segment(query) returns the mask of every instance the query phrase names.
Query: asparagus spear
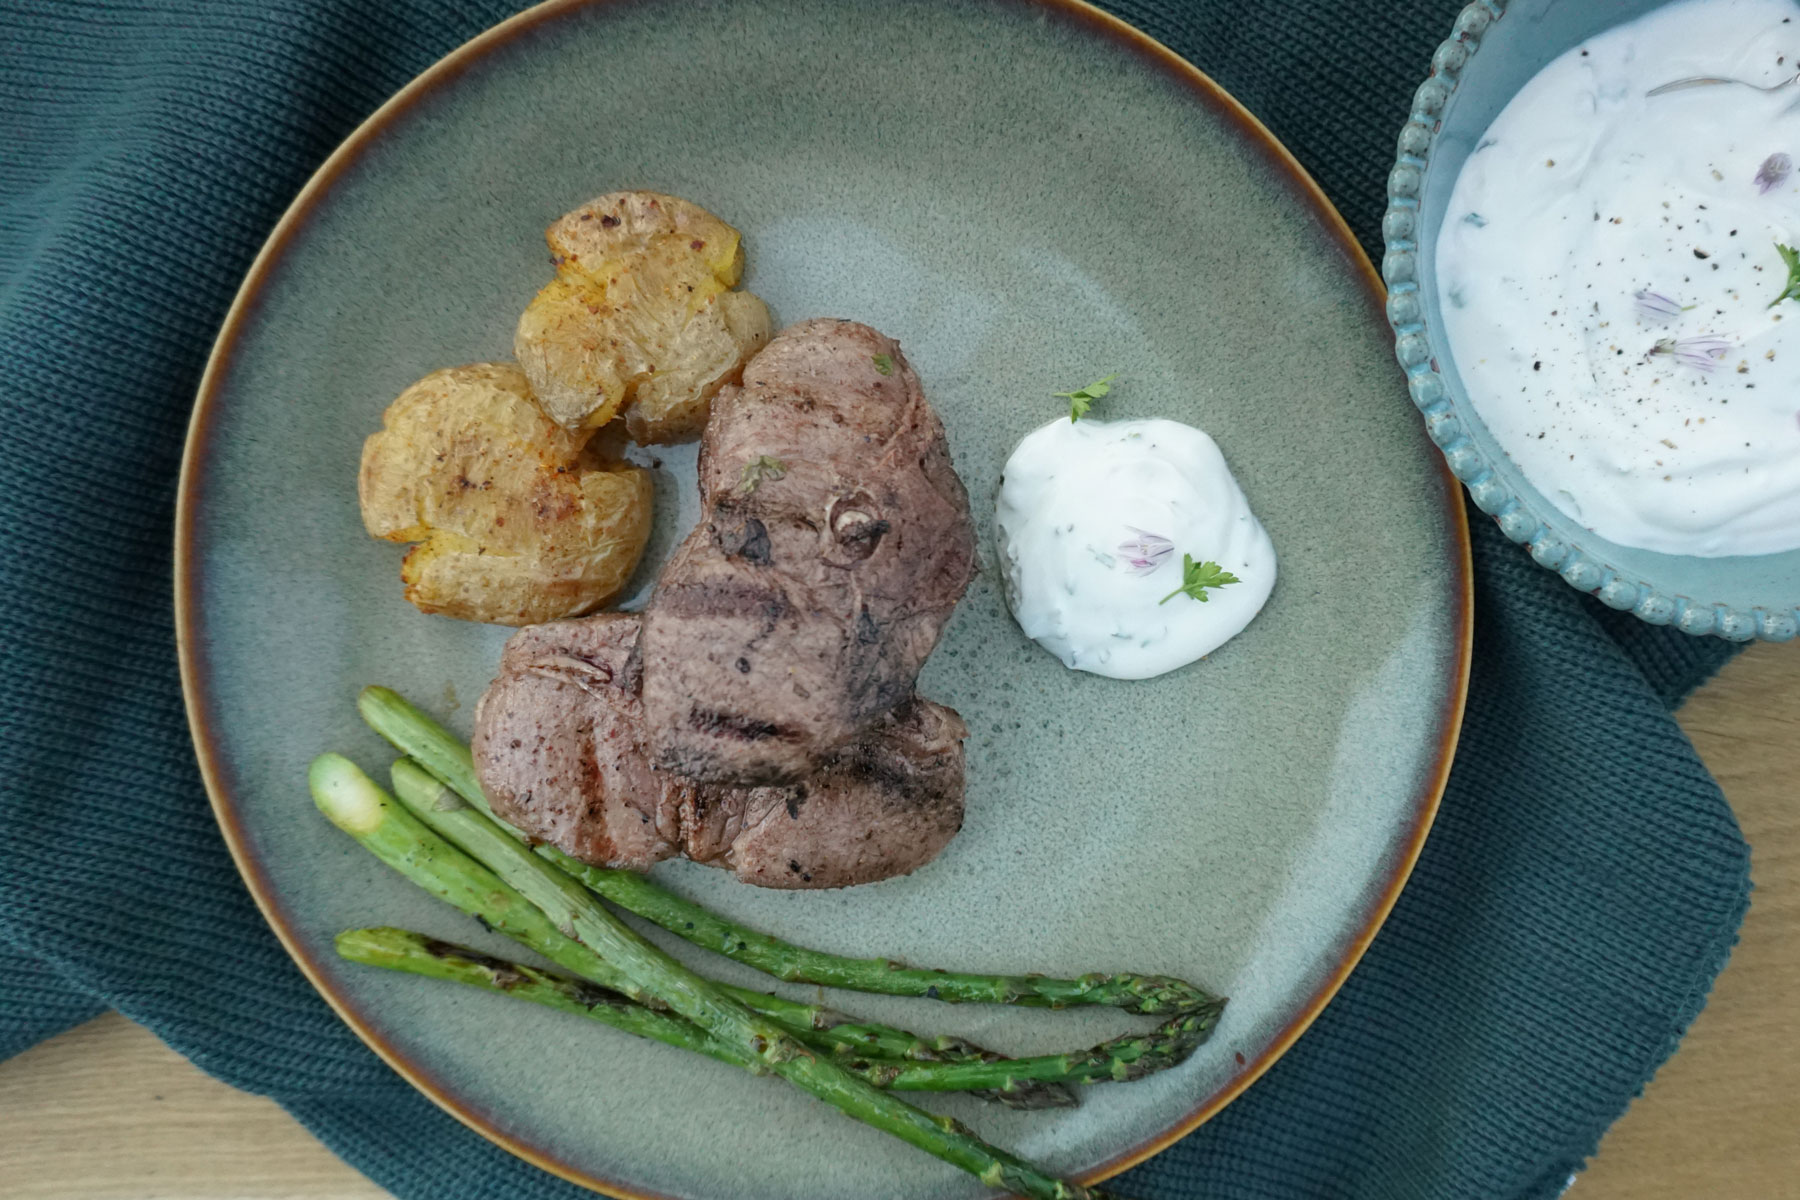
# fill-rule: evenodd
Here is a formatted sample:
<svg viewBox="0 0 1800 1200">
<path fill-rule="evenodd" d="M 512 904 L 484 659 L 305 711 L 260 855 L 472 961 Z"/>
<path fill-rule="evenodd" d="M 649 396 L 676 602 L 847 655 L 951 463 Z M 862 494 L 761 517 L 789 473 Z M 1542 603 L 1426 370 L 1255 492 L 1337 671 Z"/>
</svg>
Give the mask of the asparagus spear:
<svg viewBox="0 0 1800 1200">
<path fill-rule="evenodd" d="M 852 1117 L 899 1138 L 976 1176 L 986 1185 L 1040 1200 L 1103 1200 L 1104 1192 L 1060 1179 L 986 1143 L 956 1121 L 922 1111 L 886 1093 L 811 1050 L 765 1016 L 752 1011 L 652 945 L 601 909 L 600 920 L 583 922 L 589 946 L 629 982 L 629 989 L 613 989 L 659 1001 L 716 1039 L 746 1054 L 753 1070 L 769 1070 Z M 328 753 L 315 760 L 308 776 L 316 803 L 331 820 L 372 850 L 384 850 L 402 862 L 430 864 L 432 857 L 418 833 L 428 833 L 346 758 Z"/>
<path fill-rule="evenodd" d="M 419 746 L 439 768 L 429 775 L 415 762 L 395 765 L 394 781 L 400 798 L 429 822 L 447 807 L 438 782 L 472 802 L 464 817 L 436 819 L 454 820 L 500 855 L 506 849 L 491 837 L 495 830 L 522 842 L 523 835 L 495 817 L 480 826 L 477 811 L 488 812 L 485 797 L 475 780 L 468 747 L 392 691 L 369 687 L 358 701 L 373 725 L 403 749 Z M 1036 1057 L 1028 1067 L 1009 1068 L 1013 1080 L 1041 1080 L 1044 1087 L 1135 1078 L 1179 1064 L 1210 1036 L 1224 1003 L 1174 979 L 1168 981 L 1191 995 L 1161 1027 L 1147 1034 L 1127 1034 L 1076 1053 Z M 636 873 L 593 868 L 545 845 L 536 853 L 612 899 L 608 885 L 617 885 L 625 907 L 703 946 L 720 949 L 702 931 L 720 931 L 728 941 L 738 929 L 688 901 L 666 892 Z M 861 1039 L 871 1054 L 926 1060 L 962 1059 L 979 1064 L 993 1063 L 1000 1057 L 954 1039 L 938 1038 L 928 1044 L 916 1035 L 879 1026 L 838 1026 L 833 1030 L 842 1040 Z M 1027 1084 L 1022 1093 L 1003 1092 L 995 1098 L 1018 1107 L 1063 1106 L 1074 1102 L 1067 1090 L 1039 1096 Z M 1027 981 L 1053 985 L 1079 985 L 1092 980 L 1119 981 L 1117 996 L 1155 976 L 1091 976 L 1075 981 L 1022 977 Z M 992 985 L 1004 986 L 1008 977 L 957 975 L 906 969 L 913 976 L 978 981 L 993 1001 Z M 852 965 L 887 966 L 880 960 L 849 960 L 789 946 L 798 954 Z M 1146 990 L 1138 994 L 1170 1002 L 1177 993 Z M 749 934 L 781 948 L 788 944 L 760 935 Z M 753 957 L 734 953 L 730 956 L 760 967 Z M 1161 1011 L 1160 1004 L 1132 1011 Z M 451 828 L 439 830 L 456 841 Z"/>
<path fill-rule="evenodd" d="M 583 978 L 658 1010 L 665 1007 L 610 963 L 556 927 L 547 915 L 486 867 L 469 857 L 376 789 L 372 797 L 342 781 L 364 778 L 358 768 L 337 756 L 328 754 L 315 762 L 312 774 L 314 798 L 327 816 L 377 856 L 420 887 Z M 828 1009 L 738 988 L 733 997 L 787 1028 L 791 1034 L 829 1052 L 853 1056 L 898 1057 L 915 1048 L 916 1039 L 885 1027 L 860 1025 Z"/>
<path fill-rule="evenodd" d="M 389 927 L 346 930 L 334 939 L 338 954 L 348 961 L 483 988 L 589 1018 L 643 1038 L 699 1053 L 736 1066 L 749 1067 L 749 1060 L 734 1049 L 704 1035 L 688 1021 L 667 1012 L 650 1009 L 618 993 L 586 981 L 553 974 L 410 931 Z"/>
<path fill-rule="evenodd" d="M 1217 1007 L 1223 1002 L 1192 985 L 1173 977 L 1130 974 L 1088 974 L 1072 980 L 1034 975 L 975 974 L 914 967 L 889 959 L 846 957 L 799 946 L 728 920 L 632 871 L 594 867 L 547 847 L 550 859 L 603 898 L 689 941 L 782 980 L 884 994 L 926 997 L 951 1003 L 978 1002 L 1058 1009 L 1075 1006 L 1106 1005 L 1145 1015 L 1180 1013 Z"/>
<path fill-rule="evenodd" d="M 401 928 L 354 928 L 337 936 L 337 953 L 353 962 L 472 986 L 588 1018 L 638 1036 L 744 1068 L 752 1064 L 737 1048 L 709 1037 L 678 1016 L 658 1012 L 592 984 L 501 959 Z M 968 1063 L 924 1063 L 866 1058 L 844 1061 L 844 1068 L 878 1086 L 901 1092 L 962 1092 L 1023 1108 L 1056 1108 L 1067 1091 L 1027 1087 L 1036 1078 L 1084 1083 L 1117 1077 L 1114 1067 L 1092 1065 L 1082 1055 Z"/>
<path fill-rule="evenodd" d="M 459 800 L 415 761 L 400 758 L 391 770 L 396 796 L 425 825 L 472 856 L 548 916 L 563 935 L 592 945 L 584 932 L 590 923 L 613 920 L 587 888 L 519 843 L 515 831 Z M 922 1061 L 984 1061 L 999 1057 L 955 1038 L 926 1038 L 890 1026 L 856 1021 L 833 1010 L 722 984 L 719 989 L 738 1002 L 775 1019 L 808 1042 L 837 1054 Z M 1040 1095 L 1012 1097 L 1039 1106 L 1073 1106 L 1074 1096 L 1063 1089 L 1060 1096 Z M 1046 1089 L 1032 1085 L 1025 1092 L 1041 1092 Z"/>
<path fill-rule="evenodd" d="M 1062 1085 L 1132 1080 L 1178 1064 L 1211 1035 L 1225 1002 L 1210 1000 L 1179 1011 L 1151 1033 L 1122 1035 L 1082 1051 L 1011 1060 L 980 1050 L 958 1056 L 964 1072 L 943 1071 L 931 1078 L 958 1079 L 969 1089 L 996 1089 L 993 1098 L 1017 1107 L 1072 1107 L 1075 1098 Z M 412 759 L 400 759 L 391 770 L 396 794 L 404 805 L 435 831 L 495 868 L 501 878 L 553 916 L 560 912 L 546 906 L 568 902 L 584 915 L 568 918 L 578 938 L 597 903 L 568 877 L 526 851 L 498 822 L 461 803 Z M 894 1045 L 918 1036 L 880 1026 L 857 1026 L 858 1031 L 872 1029 L 871 1040 Z M 761 994 L 725 987 L 728 994 L 766 1000 Z M 826 1016 L 814 1018 L 813 1028 L 836 1013 L 815 1009 Z M 794 1017 L 784 1013 L 784 1023 L 795 1025 Z M 921 1059 L 915 1052 L 895 1057 Z"/>
<path fill-rule="evenodd" d="M 421 888 L 587 980 L 638 1000 L 648 1007 L 666 1008 L 596 953 L 558 931 L 546 916 L 488 869 L 441 838 L 381 792 L 352 763 L 338 755 L 324 755 L 314 760 L 309 771 L 309 785 L 316 805 L 338 827 Z"/>
<path fill-rule="evenodd" d="M 961 973 L 911 967 L 890 960 L 850 958 L 804 948 L 738 925 L 664 889 L 638 873 L 591 866 L 547 845 L 536 852 L 605 898 L 679 936 L 783 980 L 876 993 L 927 997 L 950 1002 L 983 1002 L 1054 1008 L 1082 1005 L 1107 1005 L 1146 1015 L 1210 1008 L 1223 1002 L 1187 982 L 1168 977 L 1125 974 L 1089 974 L 1076 979 Z M 437 722 L 390 689 L 371 686 L 359 694 L 359 710 L 372 727 L 470 804 L 493 816 L 478 782 L 468 747 Z M 501 822 L 514 837 L 524 836 Z"/>
</svg>

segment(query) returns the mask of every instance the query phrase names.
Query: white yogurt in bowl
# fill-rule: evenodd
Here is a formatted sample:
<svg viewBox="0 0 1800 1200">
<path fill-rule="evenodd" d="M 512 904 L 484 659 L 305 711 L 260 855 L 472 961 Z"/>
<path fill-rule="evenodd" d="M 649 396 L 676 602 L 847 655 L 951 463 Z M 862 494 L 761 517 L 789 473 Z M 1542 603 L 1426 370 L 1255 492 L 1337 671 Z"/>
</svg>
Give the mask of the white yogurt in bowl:
<svg viewBox="0 0 1800 1200">
<path fill-rule="evenodd" d="M 1800 84 L 1768 95 L 1740 85 L 1698 87 L 1652 97 L 1647 91 L 1687 76 L 1724 76 L 1772 85 L 1800 72 L 1800 8 L 1790 0 L 1683 0 L 1585 40 L 1545 66 L 1500 113 L 1460 170 L 1436 242 L 1436 278 L 1445 335 L 1469 401 L 1496 443 L 1543 496 L 1580 525 L 1618 545 L 1698 558 L 1775 554 L 1800 547 L 1800 298 L 1781 300 L 1790 278 L 1780 247 L 1800 247 Z"/>
</svg>

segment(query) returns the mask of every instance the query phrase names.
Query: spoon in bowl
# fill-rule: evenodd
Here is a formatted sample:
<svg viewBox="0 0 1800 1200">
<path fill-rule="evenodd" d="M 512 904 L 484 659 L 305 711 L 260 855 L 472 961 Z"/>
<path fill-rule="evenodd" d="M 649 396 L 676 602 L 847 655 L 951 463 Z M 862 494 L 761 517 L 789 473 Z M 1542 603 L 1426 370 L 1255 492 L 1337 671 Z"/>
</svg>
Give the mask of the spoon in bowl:
<svg viewBox="0 0 1800 1200">
<path fill-rule="evenodd" d="M 1771 93 L 1785 89 L 1800 81 L 1800 73 L 1772 85 L 1759 85 L 1743 80 L 1720 77 L 1689 77 L 1663 84 L 1646 92 L 1646 97 L 1653 97 L 1663 94 L 1700 87 L 1730 84 L 1748 87 L 1761 92 Z"/>
</svg>

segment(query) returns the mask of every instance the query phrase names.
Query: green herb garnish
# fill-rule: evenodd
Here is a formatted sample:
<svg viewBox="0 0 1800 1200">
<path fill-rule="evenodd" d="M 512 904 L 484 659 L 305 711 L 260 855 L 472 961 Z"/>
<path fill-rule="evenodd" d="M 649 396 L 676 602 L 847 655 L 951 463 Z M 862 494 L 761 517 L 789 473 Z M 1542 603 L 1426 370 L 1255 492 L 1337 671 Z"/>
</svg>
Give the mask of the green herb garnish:
<svg viewBox="0 0 1800 1200">
<path fill-rule="evenodd" d="M 885 377 L 891 375 L 893 370 L 893 361 L 890 355 L 883 353 L 872 356 L 872 362 L 877 372 Z"/>
<path fill-rule="evenodd" d="M 747 496 L 754 492 L 762 482 L 779 480 L 785 476 L 788 467 L 783 461 L 768 455 L 762 455 L 744 465 L 736 493 L 740 496 Z"/>
<path fill-rule="evenodd" d="M 1052 393 L 1054 397 L 1070 400 L 1071 423 L 1087 414 L 1093 401 L 1105 397 L 1110 391 L 1111 381 L 1117 377 L 1115 373 L 1094 382 L 1079 390 L 1062 393 Z"/>
<path fill-rule="evenodd" d="M 1787 268 L 1788 276 L 1784 289 L 1767 307 L 1773 308 L 1784 300 L 1791 299 L 1800 300 L 1800 250 L 1777 242 L 1776 248 Z"/>
<path fill-rule="evenodd" d="M 1222 587 L 1240 582 L 1235 575 L 1222 569 L 1217 562 L 1196 562 L 1191 555 L 1183 554 L 1183 581 L 1181 586 L 1163 598 L 1158 604 L 1164 604 L 1178 595 L 1185 594 L 1201 602 L 1208 601 L 1207 589 Z"/>
</svg>

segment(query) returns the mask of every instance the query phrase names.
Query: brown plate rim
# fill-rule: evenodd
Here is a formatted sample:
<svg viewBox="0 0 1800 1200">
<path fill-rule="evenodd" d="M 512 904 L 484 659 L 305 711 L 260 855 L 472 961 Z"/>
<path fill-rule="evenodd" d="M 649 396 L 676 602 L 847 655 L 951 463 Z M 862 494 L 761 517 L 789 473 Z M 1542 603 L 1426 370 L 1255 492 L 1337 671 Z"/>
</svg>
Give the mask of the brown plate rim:
<svg viewBox="0 0 1800 1200">
<path fill-rule="evenodd" d="M 344 1022 L 394 1070 L 451 1116 L 514 1155 L 567 1181 L 622 1200 L 671 1200 L 662 1194 L 629 1191 L 620 1184 L 584 1174 L 506 1130 L 377 1033 L 332 986 L 298 939 L 244 831 L 209 724 L 204 648 L 198 629 L 197 516 L 202 506 L 200 480 L 223 380 L 262 289 L 295 235 L 339 178 L 396 119 L 487 55 L 528 31 L 577 10 L 602 7 L 618 0 L 544 0 L 465 42 L 421 73 L 361 123 L 315 172 L 272 230 L 230 307 L 203 373 L 187 435 L 178 484 L 174 556 L 175 623 L 184 701 L 203 782 L 231 856 L 259 909 L 304 975 Z M 1218 1113 L 1267 1071 L 1317 1019 L 1371 944 L 1411 874 L 1442 799 L 1464 716 L 1472 653 L 1473 607 L 1471 541 L 1460 489 L 1440 457 L 1431 455 L 1444 484 L 1455 548 L 1457 662 L 1451 693 L 1439 717 L 1439 750 L 1382 894 L 1334 970 L 1264 1051 L 1240 1067 L 1229 1082 L 1162 1132 L 1081 1173 L 1082 1182 L 1105 1180 L 1159 1152 Z M 1263 124 L 1208 75 L 1144 32 L 1082 0 L 1010 0 L 1071 18 L 1132 51 L 1176 81 L 1262 151 L 1364 280 L 1370 303 L 1384 311 L 1382 281 L 1339 212 L 1293 155 Z"/>
</svg>

